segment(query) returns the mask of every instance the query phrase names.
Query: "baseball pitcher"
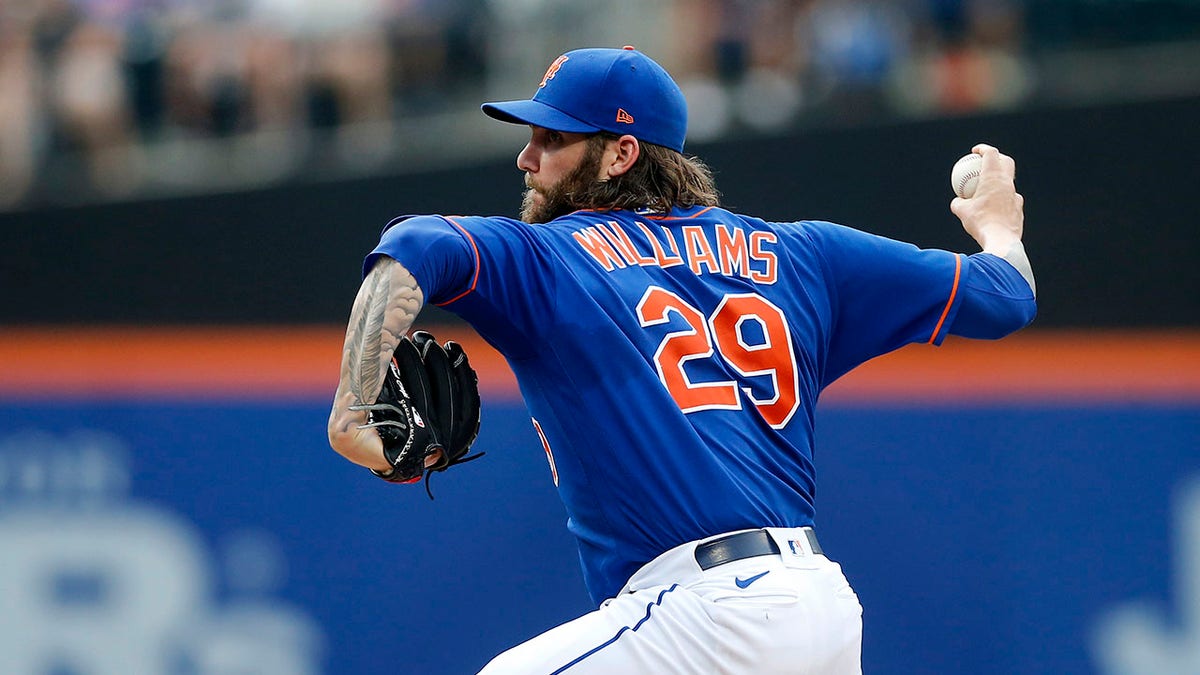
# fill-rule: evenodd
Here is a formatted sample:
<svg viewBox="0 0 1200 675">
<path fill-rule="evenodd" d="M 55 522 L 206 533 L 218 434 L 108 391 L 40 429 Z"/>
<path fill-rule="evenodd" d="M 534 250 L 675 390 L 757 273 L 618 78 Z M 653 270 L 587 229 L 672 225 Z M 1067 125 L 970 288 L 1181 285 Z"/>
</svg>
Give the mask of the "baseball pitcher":
<svg viewBox="0 0 1200 675">
<path fill-rule="evenodd" d="M 986 144 L 973 148 L 983 162 L 976 194 L 950 205 L 982 250 L 971 255 L 926 249 L 822 221 L 771 222 L 721 209 L 711 173 L 700 160 L 683 154 L 688 115 L 683 94 L 667 72 L 642 52 L 628 48 L 575 50 L 555 58 L 530 99 L 484 104 L 487 116 L 530 127 L 530 140 L 516 158 L 526 183 L 520 221 L 502 217 L 404 216 L 391 221 L 363 265 L 364 281 L 353 306 L 328 432 L 333 449 L 388 481 L 411 482 L 465 460 L 480 423 L 475 376 L 462 349 L 422 333 L 406 336 L 421 306 L 431 302 L 464 318 L 509 361 L 552 465 L 596 610 L 496 656 L 483 673 L 592 674 L 631 673 L 860 673 L 862 607 L 838 565 L 825 555 L 815 532 L 814 412 L 820 391 L 857 365 L 912 342 L 939 344 L 949 335 L 997 339 L 1028 324 L 1035 314 L 1034 279 L 1022 245 L 1023 199 L 1014 189 L 1014 161 Z"/>
</svg>

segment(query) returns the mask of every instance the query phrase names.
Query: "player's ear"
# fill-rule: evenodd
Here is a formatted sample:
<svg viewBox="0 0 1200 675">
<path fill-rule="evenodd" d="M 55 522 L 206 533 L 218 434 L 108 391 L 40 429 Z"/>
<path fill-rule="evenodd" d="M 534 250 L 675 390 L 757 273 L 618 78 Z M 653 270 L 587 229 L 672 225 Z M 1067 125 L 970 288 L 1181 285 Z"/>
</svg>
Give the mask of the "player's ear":
<svg viewBox="0 0 1200 675">
<path fill-rule="evenodd" d="M 604 167 L 605 179 L 616 177 L 624 174 L 630 170 L 636 162 L 640 155 L 640 146 L 638 140 L 631 135 L 626 134 L 610 142 L 606 156 L 610 158 Z"/>
</svg>

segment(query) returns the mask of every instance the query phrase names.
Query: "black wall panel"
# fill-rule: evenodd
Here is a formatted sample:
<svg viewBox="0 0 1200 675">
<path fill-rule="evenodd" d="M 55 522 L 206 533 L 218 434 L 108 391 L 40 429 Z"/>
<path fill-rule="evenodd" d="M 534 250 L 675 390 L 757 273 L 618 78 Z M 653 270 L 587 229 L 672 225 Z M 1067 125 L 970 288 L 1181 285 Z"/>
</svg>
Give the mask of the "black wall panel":
<svg viewBox="0 0 1200 675">
<path fill-rule="evenodd" d="M 1191 99 L 1068 110 L 1061 109 L 868 127 L 807 129 L 784 137 L 748 137 L 687 148 L 710 162 L 728 206 L 771 219 L 826 219 L 923 245 L 973 252 L 975 246 L 949 211 L 949 168 L 975 141 L 993 142 L 1018 160 L 1018 188 L 1026 197 L 1026 244 L 1039 281 L 1040 327 L 1197 326 L 1200 319 L 1200 97 Z M 512 158 L 483 165 L 425 174 L 386 176 L 340 183 L 296 184 L 264 191 L 0 214 L 0 323 L 341 323 L 357 288 L 360 259 L 375 243 L 380 227 L 393 215 L 421 212 L 515 214 L 522 183 Z"/>
</svg>

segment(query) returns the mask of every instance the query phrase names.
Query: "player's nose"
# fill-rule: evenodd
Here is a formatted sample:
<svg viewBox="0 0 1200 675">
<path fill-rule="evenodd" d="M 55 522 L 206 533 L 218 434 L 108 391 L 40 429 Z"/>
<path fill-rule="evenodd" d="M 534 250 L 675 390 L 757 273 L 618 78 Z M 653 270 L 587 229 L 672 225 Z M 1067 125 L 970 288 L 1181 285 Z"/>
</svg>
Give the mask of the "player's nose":
<svg viewBox="0 0 1200 675">
<path fill-rule="evenodd" d="M 531 140 L 517 156 L 517 167 L 522 171 L 528 173 L 536 173 L 539 167 L 537 153 Z"/>
</svg>

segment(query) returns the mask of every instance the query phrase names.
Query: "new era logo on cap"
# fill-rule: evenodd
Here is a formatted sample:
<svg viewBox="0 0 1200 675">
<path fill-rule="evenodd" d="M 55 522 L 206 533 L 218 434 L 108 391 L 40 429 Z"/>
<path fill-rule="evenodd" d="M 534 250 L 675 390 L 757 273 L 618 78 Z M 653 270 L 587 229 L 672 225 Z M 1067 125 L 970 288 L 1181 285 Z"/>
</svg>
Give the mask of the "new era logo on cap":
<svg viewBox="0 0 1200 675">
<path fill-rule="evenodd" d="M 507 122 L 541 127 L 562 132 L 589 133 L 604 131 L 620 135 L 629 134 L 641 141 L 667 147 L 682 152 L 686 135 L 687 113 L 686 102 L 678 86 L 664 69 L 648 57 L 628 46 L 623 49 L 584 49 L 571 51 L 556 58 L 546 71 L 532 99 L 483 104 L 482 110 L 491 117 Z"/>
</svg>

